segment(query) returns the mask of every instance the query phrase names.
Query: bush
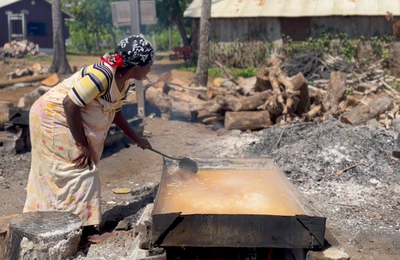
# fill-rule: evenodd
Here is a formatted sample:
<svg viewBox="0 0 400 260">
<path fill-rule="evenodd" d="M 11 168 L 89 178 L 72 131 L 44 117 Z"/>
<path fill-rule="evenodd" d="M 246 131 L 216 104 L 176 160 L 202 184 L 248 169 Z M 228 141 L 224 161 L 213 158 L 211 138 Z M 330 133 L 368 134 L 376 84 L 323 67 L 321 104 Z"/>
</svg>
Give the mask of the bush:
<svg viewBox="0 0 400 260">
<path fill-rule="evenodd" d="M 159 51 L 169 51 L 169 34 L 168 30 L 163 30 L 163 31 L 156 33 L 155 34 L 156 46 L 156 50 Z M 172 47 L 181 45 L 181 36 L 179 32 L 175 27 L 171 32 L 172 43 Z M 153 43 L 152 40 L 153 39 L 151 34 L 147 35 L 145 35 L 145 38 L 149 41 Z"/>
</svg>

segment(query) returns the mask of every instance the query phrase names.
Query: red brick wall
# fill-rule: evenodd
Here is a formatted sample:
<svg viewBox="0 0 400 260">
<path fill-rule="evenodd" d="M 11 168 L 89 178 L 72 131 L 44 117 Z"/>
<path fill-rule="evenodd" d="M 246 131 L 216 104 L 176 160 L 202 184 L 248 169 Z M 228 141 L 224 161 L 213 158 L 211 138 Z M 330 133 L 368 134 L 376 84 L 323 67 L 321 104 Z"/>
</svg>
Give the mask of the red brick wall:
<svg viewBox="0 0 400 260">
<path fill-rule="evenodd" d="M 32 5 L 31 2 L 33 0 L 22 0 L 13 4 L 0 8 L 0 46 L 2 46 L 8 42 L 8 28 L 6 11 L 11 11 L 14 13 L 20 13 L 22 10 L 26 10 L 30 13 L 26 17 L 26 22 L 46 23 L 46 36 L 27 36 L 27 39 L 37 44 L 42 48 L 53 48 L 52 29 L 52 18 L 51 5 L 43 0 L 34 0 L 36 4 Z M 22 26 L 20 21 L 13 21 L 12 24 L 14 33 L 22 33 Z M 66 26 L 64 20 L 64 37 L 65 39 L 69 37 L 68 27 Z M 63 20 L 69 17 L 63 13 Z"/>
</svg>

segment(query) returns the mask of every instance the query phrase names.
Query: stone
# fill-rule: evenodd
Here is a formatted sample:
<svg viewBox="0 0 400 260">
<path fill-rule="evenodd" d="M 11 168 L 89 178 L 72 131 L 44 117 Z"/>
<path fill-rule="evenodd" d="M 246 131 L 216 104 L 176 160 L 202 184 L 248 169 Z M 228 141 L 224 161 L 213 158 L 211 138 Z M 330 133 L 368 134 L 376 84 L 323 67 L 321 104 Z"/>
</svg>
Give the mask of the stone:
<svg viewBox="0 0 400 260">
<path fill-rule="evenodd" d="M 372 119 L 368 121 L 367 121 L 366 125 L 370 125 L 376 127 L 376 128 L 380 128 L 384 126 L 376 120 L 378 119 Z"/>
<path fill-rule="evenodd" d="M 377 179 L 373 178 L 371 178 L 370 181 L 371 184 L 376 185 L 380 183 Z"/>
<path fill-rule="evenodd" d="M 231 88 L 234 84 L 233 82 L 229 80 L 224 80 L 226 81 L 222 82 L 221 87 L 227 88 Z"/>
<path fill-rule="evenodd" d="M 28 260 L 45 259 L 58 260 L 62 260 L 74 255 L 77 253 L 82 231 L 82 222 L 77 215 L 66 212 L 60 212 L 48 211 L 46 212 L 30 212 L 21 214 L 17 216 L 10 221 L 10 227 L 6 239 L 6 260 L 17 260 L 21 259 Z"/>
<path fill-rule="evenodd" d="M 121 222 L 120 220 L 116 228 L 114 229 L 117 230 L 128 230 L 130 227 L 129 223 L 125 221 L 122 220 Z"/>
<path fill-rule="evenodd" d="M 343 248 L 339 247 L 330 247 L 322 251 L 310 251 L 307 253 L 306 260 L 349 260 L 350 256 L 346 253 L 345 253 Z"/>
<path fill-rule="evenodd" d="M 237 136 L 241 135 L 242 131 L 241 130 L 233 129 L 235 130 L 231 130 L 232 137 L 233 136 Z"/>
</svg>

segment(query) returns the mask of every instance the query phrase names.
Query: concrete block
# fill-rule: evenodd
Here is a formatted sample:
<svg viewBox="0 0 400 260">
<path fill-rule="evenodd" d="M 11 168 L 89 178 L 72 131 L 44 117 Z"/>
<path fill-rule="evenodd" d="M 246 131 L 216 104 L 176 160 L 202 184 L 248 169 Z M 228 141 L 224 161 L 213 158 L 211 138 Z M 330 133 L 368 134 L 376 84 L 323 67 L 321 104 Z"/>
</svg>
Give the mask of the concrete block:
<svg viewBox="0 0 400 260">
<path fill-rule="evenodd" d="M 307 253 L 306 260 L 349 260 L 350 256 L 346 253 L 345 253 L 343 248 L 341 247 L 330 247 L 321 251 L 310 251 Z"/>
<path fill-rule="evenodd" d="M 5 259 L 10 260 L 17 260 L 21 259 L 28 260 L 44 259 L 61 260 L 65 259 L 76 254 L 78 249 L 78 245 L 81 237 L 81 229 L 82 223 L 78 216 L 72 214 L 67 212 L 50 212 L 32 212 L 21 214 L 10 220 L 10 227 L 6 239 L 6 246 Z"/>
<path fill-rule="evenodd" d="M 5 254 L 6 236 L 7 235 L 9 228 L 9 224 L 11 220 L 17 216 L 19 215 L 17 214 L 15 215 L 13 215 L 0 217 L 0 259 L 5 259 Z"/>
</svg>

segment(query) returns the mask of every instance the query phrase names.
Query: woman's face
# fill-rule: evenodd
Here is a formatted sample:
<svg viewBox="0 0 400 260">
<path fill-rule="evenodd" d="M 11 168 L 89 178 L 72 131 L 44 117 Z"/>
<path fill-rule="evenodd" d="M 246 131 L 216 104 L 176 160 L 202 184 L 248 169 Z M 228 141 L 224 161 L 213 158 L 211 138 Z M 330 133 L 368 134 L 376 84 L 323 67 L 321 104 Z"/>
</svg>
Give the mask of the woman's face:
<svg viewBox="0 0 400 260">
<path fill-rule="evenodd" d="M 133 78 L 137 80 L 143 80 L 150 71 L 151 65 L 149 64 L 143 67 L 134 67 L 128 72 L 131 79 L 132 78 Z"/>
</svg>

